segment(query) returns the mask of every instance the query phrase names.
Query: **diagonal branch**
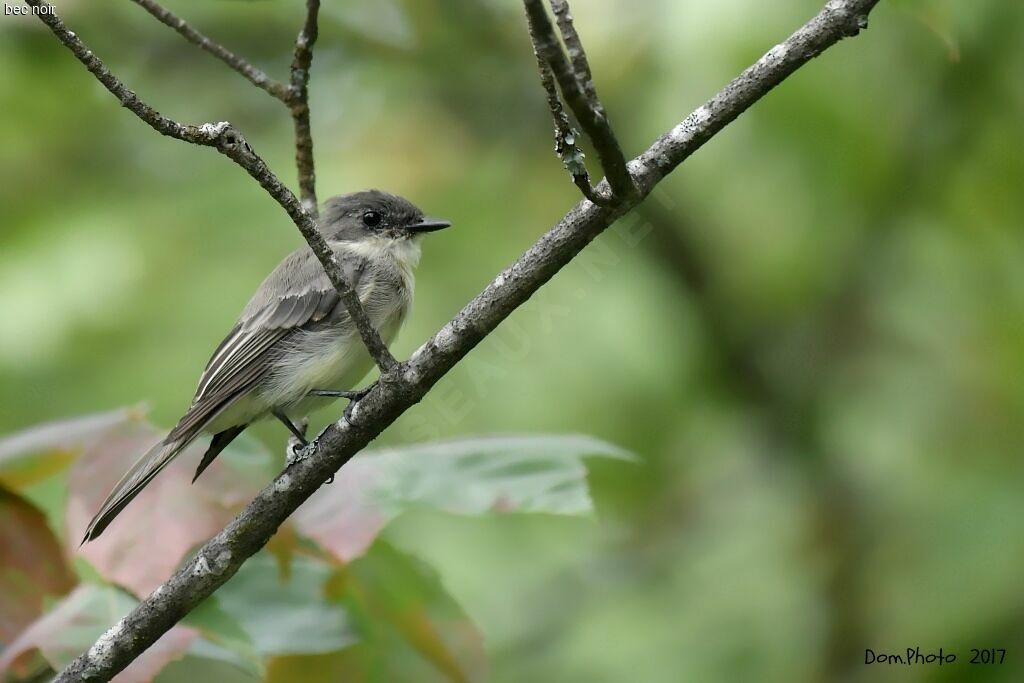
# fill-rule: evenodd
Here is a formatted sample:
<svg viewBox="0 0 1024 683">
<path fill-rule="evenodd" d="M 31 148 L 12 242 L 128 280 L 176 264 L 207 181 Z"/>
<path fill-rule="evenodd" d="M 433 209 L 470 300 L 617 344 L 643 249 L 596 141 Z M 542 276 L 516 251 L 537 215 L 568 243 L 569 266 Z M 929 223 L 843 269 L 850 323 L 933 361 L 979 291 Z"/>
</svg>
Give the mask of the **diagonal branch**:
<svg viewBox="0 0 1024 683">
<path fill-rule="evenodd" d="M 301 202 L 304 208 L 316 217 L 318 204 L 315 187 L 315 170 L 308 98 L 308 86 L 314 46 L 318 36 L 318 14 L 321 0 L 306 0 L 306 20 L 296 40 L 293 60 L 290 71 L 290 83 L 289 96 L 287 101 L 294 123 L 296 147 L 296 163 L 298 174 Z"/>
<path fill-rule="evenodd" d="M 132 0 L 162 23 L 175 30 L 188 41 L 219 59 L 259 88 L 282 101 L 287 101 L 289 90 L 287 85 L 270 77 L 261 70 L 192 27 L 186 21 L 153 0 Z"/>
<path fill-rule="evenodd" d="M 87 679 L 109 680 L 226 581 L 269 540 L 281 523 L 354 455 L 419 400 L 473 348 L 616 219 L 635 207 L 666 175 L 785 78 L 826 49 L 866 27 L 868 14 L 880 0 L 830 0 L 823 10 L 785 41 L 780 43 L 628 165 L 638 193 L 608 208 L 582 201 L 479 294 L 392 375 L 376 385 L 356 406 L 350 419 L 332 425 L 321 435 L 317 456 L 299 461 L 280 474 L 226 527 L 199 550 L 197 554 L 54 679 L 62 683 Z"/>
<path fill-rule="evenodd" d="M 603 107 L 597 97 L 581 42 L 573 26 L 565 0 L 555 0 L 553 6 L 562 10 L 559 22 L 574 59 L 572 64 L 564 52 L 543 4 L 542 0 L 524 0 L 530 34 L 536 54 L 550 67 L 566 102 L 596 150 L 614 198 L 621 200 L 633 198 L 638 193 L 629 174 L 621 147 L 611 127 Z"/>
<path fill-rule="evenodd" d="M 347 282 L 333 252 L 317 228 L 315 220 L 301 205 L 296 197 L 279 179 L 253 150 L 238 130 L 228 122 L 208 123 L 198 126 L 179 123 L 162 115 L 143 101 L 113 74 L 75 34 L 67 29 L 52 6 L 42 0 L 25 0 L 26 4 L 36 8 L 44 7 L 37 15 L 55 35 L 122 105 L 161 134 L 180 140 L 203 146 L 213 147 L 247 171 L 284 209 L 298 228 L 319 260 L 351 317 L 355 322 L 365 345 L 383 374 L 393 371 L 397 363 L 368 317 L 357 295 Z"/>
</svg>

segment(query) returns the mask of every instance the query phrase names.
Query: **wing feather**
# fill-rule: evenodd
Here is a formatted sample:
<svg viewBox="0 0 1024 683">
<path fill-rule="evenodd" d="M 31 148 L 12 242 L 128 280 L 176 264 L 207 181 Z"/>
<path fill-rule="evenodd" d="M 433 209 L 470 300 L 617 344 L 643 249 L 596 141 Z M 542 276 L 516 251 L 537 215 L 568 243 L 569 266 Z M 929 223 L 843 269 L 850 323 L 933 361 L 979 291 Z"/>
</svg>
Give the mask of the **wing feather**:
<svg viewBox="0 0 1024 683">
<path fill-rule="evenodd" d="M 311 250 L 304 248 L 289 255 L 264 282 L 247 306 L 238 322 L 211 358 L 200 380 L 192 406 L 207 402 L 218 404 L 226 398 L 251 389 L 272 370 L 278 355 L 286 345 L 281 343 L 298 330 L 322 320 L 339 306 L 340 298 Z M 339 261 L 350 285 L 359 290 L 367 260 L 353 254 L 339 254 Z"/>
</svg>

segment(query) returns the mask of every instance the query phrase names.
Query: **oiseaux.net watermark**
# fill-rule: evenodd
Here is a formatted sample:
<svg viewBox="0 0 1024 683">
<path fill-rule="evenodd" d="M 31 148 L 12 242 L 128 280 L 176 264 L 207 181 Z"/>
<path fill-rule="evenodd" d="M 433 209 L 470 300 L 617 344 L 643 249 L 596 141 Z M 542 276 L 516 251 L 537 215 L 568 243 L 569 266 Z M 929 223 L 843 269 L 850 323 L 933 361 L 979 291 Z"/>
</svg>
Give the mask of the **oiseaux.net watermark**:
<svg viewBox="0 0 1024 683">
<path fill-rule="evenodd" d="M 31 6 L 20 4 L 13 4 L 5 2 L 3 5 L 4 9 L 3 16 L 29 16 L 52 15 L 56 14 L 53 6 L 48 4 L 44 4 L 37 6 Z"/>
</svg>

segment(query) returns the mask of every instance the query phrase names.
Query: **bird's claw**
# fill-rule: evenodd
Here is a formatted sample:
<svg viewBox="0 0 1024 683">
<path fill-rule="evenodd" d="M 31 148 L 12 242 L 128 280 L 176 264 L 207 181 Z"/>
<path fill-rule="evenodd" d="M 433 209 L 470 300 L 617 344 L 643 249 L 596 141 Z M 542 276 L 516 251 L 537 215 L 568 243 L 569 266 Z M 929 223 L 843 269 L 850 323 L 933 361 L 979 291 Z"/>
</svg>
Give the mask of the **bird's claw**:
<svg viewBox="0 0 1024 683">
<path fill-rule="evenodd" d="M 292 462 L 292 459 L 296 453 L 306 447 L 308 443 L 304 436 L 308 428 L 308 419 L 304 418 L 295 426 L 303 436 L 301 440 L 297 434 L 290 435 L 287 443 L 286 456 L 286 461 L 289 466 Z"/>
<path fill-rule="evenodd" d="M 318 443 L 314 440 L 304 445 L 297 443 L 290 444 L 286 460 L 286 467 L 289 467 L 310 457 L 314 454 Z"/>
<path fill-rule="evenodd" d="M 376 387 L 377 381 L 364 388 L 357 391 L 353 392 L 345 409 L 343 415 L 346 422 L 352 423 L 352 419 L 359 402 Z"/>
<path fill-rule="evenodd" d="M 286 468 L 311 457 L 318 451 L 320 439 L 327 430 L 325 427 L 317 436 L 304 445 L 293 439 L 289 443 L 286 459 Z"/>
</svg>

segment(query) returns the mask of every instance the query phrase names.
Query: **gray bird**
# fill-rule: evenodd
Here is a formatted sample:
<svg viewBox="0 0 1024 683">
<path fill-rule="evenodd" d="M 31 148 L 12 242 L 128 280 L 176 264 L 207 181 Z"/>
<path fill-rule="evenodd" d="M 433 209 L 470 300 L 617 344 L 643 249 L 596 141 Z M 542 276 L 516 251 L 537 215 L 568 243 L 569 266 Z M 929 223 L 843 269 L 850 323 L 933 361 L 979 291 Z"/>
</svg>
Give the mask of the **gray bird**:
<svg viewBox="0 0 1024 683">
<path fill-rule="evenodd" d="M 351 318 L 313 252 L 306 246 L 287 256 L 263 282 L 242 313 L 237 323 L 217 348 L 203 372 L 190 408 L 166 437 L 143 456 L 121 478 L 87 528 L 83 542 L 96 539 L 133 498 L 181 451 L 203 433 L 214 436 L 195 473 L 196 479 L 216 456 L 251 423 L 274 415 L 304 444 L 305 440 L 295 421 L 338 397 L 357 398 L 362 392 L 349 391 L 374 365 Z M 405 199 L 375 189 L 332 198 L 325 205 L 319 227 L 366 311 L 385 342 L 392 342 L 411 308 L 414 286 L 413 270 L 420 257 L 420 244 L 423 234 L 450 226 L 448 222 L 425 217 L 417 207 Z"/>
</svg>

